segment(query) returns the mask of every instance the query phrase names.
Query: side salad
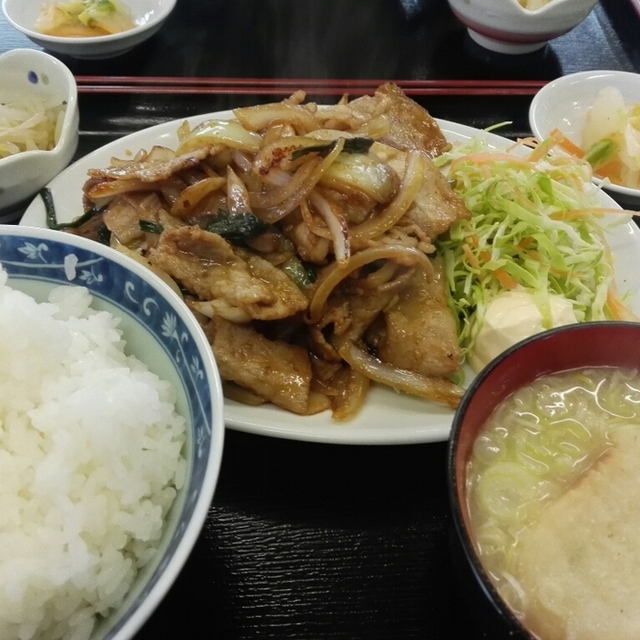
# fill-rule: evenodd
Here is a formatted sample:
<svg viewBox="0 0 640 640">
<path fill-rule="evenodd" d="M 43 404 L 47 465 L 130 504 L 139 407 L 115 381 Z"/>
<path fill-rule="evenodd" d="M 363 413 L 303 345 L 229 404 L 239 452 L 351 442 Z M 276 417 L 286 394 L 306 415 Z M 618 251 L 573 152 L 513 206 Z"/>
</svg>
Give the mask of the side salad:
<svg viewBox="0 0 640 640">
<path fill-rule="evenodd" d="M 549 155 L 549 149 L 556 141 L 521 140 L 505 151 L 497 150 L 480 136 L 468 142 L 457 145 L 435 160 L 465 201 L 472 214 L 469 220 L 457 222 L 438 242 L 439 252 L 443 257 L 451 307 L 457 320 L 459 340 L 465 357 L 472 362 L 479 336 L 488 337 L 482 326 L 495 321 L 499 332 L 508 327 L 490 305 L 501 299 L 503 311 L 505 298 L 517 291 L 517 314 L 510 306 L 513 317 L 522 311 L 524 295 L 532 308 L 526 311 L 529 335 L 561 324 L 610 319 L 637 320 L 616 291 L 611 253 L 604 235 L 605 225 L 628 223 L 631 213 L 622 209 L 603 209 L 598 188 L 591 181 L 591 166 L 583 160 Z M 521 326 L 512 336 L 511 343 L 526 337 Z M 501 350 L 509 346 L 502 335 Z M 537 324 L 531 322 L 532 312 L 538 316 Z M 484 361 L 473 366 L 477 370 L 484 365 Z M 560 314 L 559 302 L 566 308 Z"/>
</svg>

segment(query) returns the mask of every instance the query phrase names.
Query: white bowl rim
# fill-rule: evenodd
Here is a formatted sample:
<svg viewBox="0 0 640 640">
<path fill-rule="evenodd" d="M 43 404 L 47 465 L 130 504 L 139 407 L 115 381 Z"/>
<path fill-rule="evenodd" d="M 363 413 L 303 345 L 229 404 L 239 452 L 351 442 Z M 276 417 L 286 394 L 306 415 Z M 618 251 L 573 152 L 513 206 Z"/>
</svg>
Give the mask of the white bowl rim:
<svg viewBox="0 0 640 640">
<path fill-rule="evenodd" d="M 531 101 L 528 114 L 529 124 L 532 131 L 537 138 L 542 139 L 546 137 L 544 130 L 539 120 L 539 108 L 559 89 L 572 84 L 607 79 L 611 79 L 613 84 L 616 79 L 636 84 L 640 87 L 640 74 L 626 71 L 608 69 L 577 72 L 561 76 L 545 84 L 535 95 Z M 593 177 L 593 181 L 609 191 L 617 193 L 630 199 L 640 201 L 640 189 L 613 184 L 598 178 Z"/>
<path fill-rule="evenodd" d="M 131 38 L 146 31 L 156 25 L 167 17 L 176 6 L 178 0 L 162 0 L 161 9 L 152 19 L 129 30 L 113 34 L 98 36 L 94 36 L 79 38 L 71 38 L 47 35 L 24 26 L 16 21 L 7 10 L 8 0 L 2 0 L 2 6 L 3 12 L 8 22 L 16 29 L 30 38 L 43 43 L 56 44 L 77 44 L 77 46 L 106 43 L 111 43 Z"/>
<path fill-rule="evenodd" d="M 133 612 L 112 638 L 116 640 L 131 639 L 149 618 L 165 597 L 187 561 L 202 530 L 216 489 L 222 461 L 225 431 L 222 384 L 212 351 L 209 346 L 208 357 L 203 357 L 203 363 L 209 378 L 214 384 L 210 386 L 212 421 L 211 447 L 207 461 L 207 469 L 193 511 L 192 517 L 187 524 L 180 542 L 159 578 L 145 599 Z M 46 228 L 0 224 L 0 235 L 24 236 L 36 239 L 43 238 L 65 243 L 100 255 L 109 260 L 116 262 L 145 280 L 149 281 L 164 299 L 179 301 L 177 294 L 160 278 L 143 265 L 111 248 L 83 237 Z M 174 310 L 191 330 L 195 339 L 205 347 L 209 344 L 203 330 L 185 304 L 175 304 Z"/>
<path fill-rule="evenodd" d="M 59 70 L 66 78 L 68 85 L 68 89 L 66 100 L 67 104 L 59 139 L 55 146 L 51 149 L 46 150 L 42 149 L 24 151 L 0 159 L 0 168 L 15 162 L 31 159 L 38 156 L 48 156 L 52 158 L 62 154 L 68 141 L 73 137 L 72 125 L 74 120 L 74 115 L 78 109 L 78 92 L 75 77 L 68 67 L 57 58 L 43 51 L 26 48 L 8 50 L 0 55 L 0 62 L 13 59 L 30 58 L 44 60 Z"/>
<path fill-rule="evenodd" d="M 551 14 L 555 13 L 560 9 L 564 8 L 564 5 L 575 3 L 575 0 L 551 0 L 541 7 L 534 9 L 527 9 L 517 0 L 506 0 L 512 7 L 516 11 L 522 16 L 541 16 L 546 17 L 546 14 L 551 13 Z M 590 0 L 588 0 L 583 4 L 588 5 Z M 593 0 L 594 6 L 598 0 Z M 494 0 L 490 0 L 492 5 Z"/>
</svg>

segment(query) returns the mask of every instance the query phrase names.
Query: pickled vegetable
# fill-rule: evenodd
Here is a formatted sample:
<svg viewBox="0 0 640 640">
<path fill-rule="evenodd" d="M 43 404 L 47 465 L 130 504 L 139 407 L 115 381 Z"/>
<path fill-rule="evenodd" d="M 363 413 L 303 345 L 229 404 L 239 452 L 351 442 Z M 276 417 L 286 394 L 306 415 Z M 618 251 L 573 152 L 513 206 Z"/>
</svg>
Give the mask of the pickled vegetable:
<svg viewBox="0 0 640 640">
<path fill-rule="evenodd" d="M 68 2 L 54 2 L 43 5 L 38 16 L 34 27 L 36 31 L 48 35 L 64 37 L 89 37 L 115 34 L 135 28 L 129 7 L 119 0 L 84 0 L 76 1 L 72 0 Z"/>
</svg>

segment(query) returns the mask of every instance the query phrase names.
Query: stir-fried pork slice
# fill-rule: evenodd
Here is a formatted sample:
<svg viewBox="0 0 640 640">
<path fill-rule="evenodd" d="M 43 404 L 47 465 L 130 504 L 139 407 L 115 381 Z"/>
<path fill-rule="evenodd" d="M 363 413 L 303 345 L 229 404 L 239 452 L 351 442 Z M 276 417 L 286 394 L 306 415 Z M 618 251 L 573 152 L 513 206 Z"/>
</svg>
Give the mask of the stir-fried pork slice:
<svg viewBox="0 0 640 640">
<path fill-rule="evenodd" d="M 158 160 L 149 159 L 142 161 L 122 161 L 105 168 L 89 169 L 88 174 L 89 178 L 84 189 L 86 196 L 93 201 L 99 201 L 105 198 L 129 191 L 138 191 L 159 189 L 163 181 L 170 179 L 174 174 L 190 169 L 197 168 L 202 160 L 210 154 L 210 147 L 202 147 L 182 155 L 167 159 L 163 156 Z"/>
<path fill-rule="evenodd" d="M 240 325 L 217 317 L 214 321 L 216 326 L 215 337 L 212 346 L 222 379 L 232 381 L 283 408 L 298 414 L 304 415 L 308 413 L 310 387 L 312 374 L 311 365 L 307 351 L 303 348 L 285 342 L 268 340 L 249 325 Z"/>
<path fill-rule="evenodd" d="M 92 178 L 102 178 L 136 180 L 147 182 L 155 182 L 167 179 L 175 173 L 198 166 L 201 160 L 209 155 L 210 147 L 202 147 L 185 154 L 168 159 L 139 161 L 126 161 L 117 163 L 105 168 L 90 169 L 87 174 Z"/>
<path fill-rule="evenodd" d="M 142 238 L 144 234 L 140 227 L 140 220 L 158 222 L 162 207 L 162 203 L 155 193 L 133 193 L 115 197 L 108 206 L 104 214 L 104 222 L 107 227 L 120 243 L 127 245 Z"/>
<path fill-rule="evenodd" d="M 434 259 L 434 277 L 430 282 L 424 270 L 416 269 L 409 285 L 400 294 L 398 302 L 384 313 L 386 320 L 386 329 L 378 344 L 378 355 L 382 360 L 399 368 L 408 370 L 428 376 L 447 376 L 459 370 L 461 357 L 457 339 L 456 322 L 447 303 L 442 265 L 439 260 Z"/>
<path fill-rule="evenodd" d="M 447 231 L 452 224 L 458 220 L 469 219 L 470 213 L 462 198 L 455 193 L 446 179 L 432 162 L 428 161 L 425 164 L 427 172 L 413 204 L 400 222 L 400 226 L 407 224 L 417 224 L 429 237 L 433 239 Z M 389 163 L 400 175 L 404 175 L 407 159 L 406 154 L 400 154 L 389 159 Z"/>
<path fill-rule="evenodd" d="M 275 320 L 292 316 L 306 309 L 307 299 L 286 274 L 267 261 L 257 256 L 250 256 L 246 260 L 237 254 L 232 246 L 219 235 L 205 231 L 197 227 L 186 226 L 172 230 L 166 230 L 161 234 L 157 248 L 150 250 L 148 257 L 152 264 L 166 272 L 202 301 L 211 301 L 211 311 L 235 322 L 246 322 L 253 319 L 262 320 Z M 205 306 L 200 311 L 207 313 Z"/>
<path fill-rule="evenodd" d="M 120 243 L 128 245 L 134 241 L 141 239 L 145 233 L 140 229 L 137 209 L 132 199 L 131 195 L 121 195 L 113 199 L 104 214 L 104 222 L 107 227 Z"/>
<path fill-rule="evenodd" d="M 316 264 L 324 264 L 326 261 L 332 246 L 330 241 L 313 233 L 313 232 L 305 222 L 295 217 L 291 216 L 291 221 L 286 221 L 283 225 L 283 230 L 287 238 L 292 242 L 295 247 L 297 255 L 304 261 Z"/>
<path fill-rule="evenodd" d="M 364 96 L 351 101 L 350 106 L 374 117 L 383 112 L 389 123 L 389 133 L 383 136 L 379 141 L 399 149 L 406 150 L 415 149 L 424 151 L 430 158 L 439 156 L 450 147 L 436 120 L 426 110 L 413 100 L 405 95 L 395 83 L 387 83 L 378 88 L 374 96 Z"/>
<path fill-rule="evenodd" d="M 390 275 L 388 279 L 373 285 L 366 279 L 362 281 L 347 279 L 333 292 L 328 301 L 326 310 L 321 320 L 309 328 L 309 337 L 315 352 L 328 361 L 335 362 L 343 360 L 337 352 L 336 345 L 345 340 L 359 342 L 380 314 L 406 286 L 411 274 L 409 270 L 399 267 L 394 271 L 389 270 Z"/>
</svg>

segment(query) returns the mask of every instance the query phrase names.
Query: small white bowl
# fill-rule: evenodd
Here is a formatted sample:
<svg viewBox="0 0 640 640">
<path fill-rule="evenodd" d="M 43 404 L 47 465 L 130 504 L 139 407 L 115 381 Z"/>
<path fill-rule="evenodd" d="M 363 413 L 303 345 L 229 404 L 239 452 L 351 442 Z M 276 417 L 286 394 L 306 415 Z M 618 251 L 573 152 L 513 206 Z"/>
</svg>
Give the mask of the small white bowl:
<svg viewBox="0 0 640 640">
<path fill-rule="evenodd" d="M 130 8 L 135 28 L 124 32 L 110 35 L 81 38 L 48 36 L 33 30 L 39 12 L 45 1 L 3 0 L 2 7 L 7 21 L 16 29 L 24 34 L 35 43 L 48 50 L 81 59 L 104 59 L 124 54 L 156 33 L 161 27 L 176 5 L 176 0 L 125 0 L 126 5 Z"/>
<path fill-rule="evenodd" d="M 0 55 L 0 99 L 5 103 L 26 94 L 51 100 L 54 104 L 66 103 L 66 111 L 58 142 L 53 149 L 26 151 L 0 159 L 0 222 L 8 222 L 15 218 L 17 210 L 25 207 L 38 191 L 69 164 L 76 150 L 78 141 L 79 117 L 76 82 L 72 73 L 63 63 L 50 55 L 37 50 L 17 49 Z"/>
<path fill-rule="evenodd" d="M 588 111 L 592 107 L 599 92 L 604 88 L 610 86 L 618 88 L 627 103 L 640 103 L 640 74 L 610 70 L 597 70 L 575 73 L 561 77 L 545 85 L 534 97 L 530 105 L 529 116 L 530 127 L 535 136 L 540 139 L 546 138 L 554 128 L 559 128 L 575 145 L 582 146 L 582 132 L 585 126 Z M 612 184 L 604 183 L 603 187 L 621 204 L 640 206 L 640 190 Z M 602 184 L 601 180 L 594 178 L 595 184 Z"/>
<path fill-rule="evenodd" d="M 520 54 L 529 53 L 541 48 L 549 41 L 571 30 L 585 19 L 598 0 L 552 0 L 540 9 L 532 10 L 525 9 L 517 0 L 447 0 L 455 16 L 466 26 L 472 39 L 484 48 L 500 53 L 511 54 Z"/>
</svg>

